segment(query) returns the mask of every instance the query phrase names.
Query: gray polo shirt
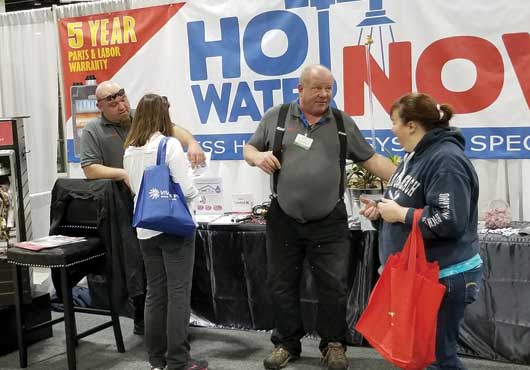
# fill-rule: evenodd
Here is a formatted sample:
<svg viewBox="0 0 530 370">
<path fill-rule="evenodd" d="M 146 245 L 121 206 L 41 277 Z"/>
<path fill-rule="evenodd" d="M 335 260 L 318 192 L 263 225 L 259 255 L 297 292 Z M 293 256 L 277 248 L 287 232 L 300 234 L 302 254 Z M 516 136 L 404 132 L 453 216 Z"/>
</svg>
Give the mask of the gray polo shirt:
<svg viewBox="0 0 530 370">
<path fill-rule="evenodd" d="M 340 149 L 336 122 L 330 109 L 324 114 L 319 123 L 308 129 L 302 122 L 300 109 L 296 101 L 291 103 L 285 125 L 285 132 L 282 144 L 283 148 L 282 167 L 279 174 L 278 183 L 278 201 L 283 211 L 299 222 L 304 222 L 322 219 L 332 212 L 338 201 L 340 176 L 339 155 Z M 374 150 L 366 141 L 351 117 L 341 111 L 347 136 L 347 150 L 346 157 L 356 162 L 364 161 L 374 156 Z M 266 112 L 253 135 L 248 143 L 261 151 L 272 150 L 280 106 L 276 106 Z M 297 134 L 305 135 L 314 140 L 308 150 L 302 148 L 294 144 Z"/>
<path fill-rule="evenodd" d="M 129 131 L 129 127 L 126 128 L 109 121 L 103 115 L 89 122 L 83 129 L 80 142 L 80 154 L 81 168 L 93 164 L 101 164 L 110 167 L 119 168 L 123 168 L 124 143 Z M 130 112 L 132 118 L 134 112 L 132 109 Z"/>
</svg>

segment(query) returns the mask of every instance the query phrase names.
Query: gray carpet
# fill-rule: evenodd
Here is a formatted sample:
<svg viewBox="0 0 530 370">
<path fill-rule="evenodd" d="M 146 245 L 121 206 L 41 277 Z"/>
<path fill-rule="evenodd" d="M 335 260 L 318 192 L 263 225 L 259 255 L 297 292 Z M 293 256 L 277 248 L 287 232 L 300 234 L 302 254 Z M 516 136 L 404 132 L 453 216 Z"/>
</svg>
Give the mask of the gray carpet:
<svg viewBox="0 0 530 370">
<path fill-rule="evenodd" d="M 271 348 L 269 340 L 269 333 L 250 331 L 231 330 L 210 328 L 191 328 L 192 338 L 192 356 L 210 361 L 210 370 L 263 370 L 262 361 Z M 149 370 L 142 338 L 132 334 L 132 320 L 122 317 L 121 322 L 126 349 L 126 353 L 117 353 L 111 328 L 82 339 L 77 349 L 77 362 L 79 370 L 94 369 L 134 370 L 136 369 Z M 67 369 L 63 323 L 53 326 L 53 337 L 33 345 L 29 349 L 29 369 L 56 370 Z M 396 369 L 389 365 L 372 349 L 367 348 L 349 347 L 347 353 L 350 363 L 350 369 Z M 303 351 L 301 359 L 289 365 L 286 369 L 301 370 L 323 369 L 320 362 L 317 340 L 308 338 L 303 340 Z M 506 369 L 530 369 L 530 366 L 525 366 L 465 358 L 464 362 L 469 370 Z M 13 352 L 0 358 L 0 369 L 7 370 L 18 369 L 18 352 Z M 101 321 L 100 317 L 76 313 L 78 329 L 82 330 Z"/>
</svg>

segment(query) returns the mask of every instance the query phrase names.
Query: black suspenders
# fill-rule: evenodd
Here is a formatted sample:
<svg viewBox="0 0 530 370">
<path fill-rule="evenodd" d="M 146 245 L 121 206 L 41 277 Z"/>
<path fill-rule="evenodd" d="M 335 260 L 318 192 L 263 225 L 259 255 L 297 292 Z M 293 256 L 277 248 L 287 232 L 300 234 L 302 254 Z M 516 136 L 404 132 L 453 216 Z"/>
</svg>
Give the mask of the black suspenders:
<svg viewBox="0 0 530 370">
<path fill-rule="evenodd" d="M 345 167 L 347 144 L 347 135 L 345 130 L 343 118 L 341 112 L 335 108 L 331 108 L 336 121 L 338 135 L 340 148 L 339 160 L 340 172 L 339 195 L 339 199 L 343 201 L 345 189 L 344 184 Z"/>
<path fill-rule="evenodd" d="M 339 160 L 340 172 L 339 195 L 339 199 L 343 200 L 345 188 L 344 187 L 344 180 L 345 166 L 347 142 L 347 135 L 345 131 L 343 118 L 339 109 L 331 108 L 334 117 L 336 121 L 340 149 Z M 273 153 L 280 163 L 282 162 L 282 157 L 283 151 L 282 146 L 283 138 L 285 131 L 285 125 L 287 114 L 291 104 L 290 103 L 281 105 L 275 132 L 273 147 Z M 277 197 L 277 186 L 279 174 L 279 169 L 273 173 L 273 197 Z"/>
<path fill-rule="evenodd" d="M 282 162 L 282 156 L 283 152 L 282 147 L 283 138 L 285 130 L 285 125 L 286 119 L 290 104 L 283 104 L 280 109 L 277 125 L 275 130 L 275 134 L 273 146 L 273 155 L 277 158 L 280 163 Z M 273 172 L 273 196 L 276 197 L 277 195 L 277 186 L 279 173 L 279 169 Z"/>
</svg>

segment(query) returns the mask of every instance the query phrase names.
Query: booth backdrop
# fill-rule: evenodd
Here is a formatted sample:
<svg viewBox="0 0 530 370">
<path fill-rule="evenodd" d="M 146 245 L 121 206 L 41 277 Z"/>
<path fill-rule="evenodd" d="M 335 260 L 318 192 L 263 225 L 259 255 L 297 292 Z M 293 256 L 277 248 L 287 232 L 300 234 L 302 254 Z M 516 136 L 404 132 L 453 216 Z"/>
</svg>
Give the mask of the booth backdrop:
<svg viewBox="0 0 530 370">
<path fill-rule="evenodd" d="M 527 23 L 530 12 L 525 0 L 486 1 L 462 4 L 440 0 L 408 2 L 406 7 L 396 1 L 342 0 L 325 2 L 302 0 L 275 0 L 267 2 L 193 0 L 179 4 L 161 1 L 131 0 L 79 4 L 0 15 L 0 116 L 29 115 L 27 126 L 28 157 L 35 237 L 47 234 L 49 193 L 57 174 L 56 161 L 60 105 L 65 119 L 70 175 L 82 175 L 72 150 L 74 143 L 70 95 L 71 84 L 93 74 L 99 82 L 112 77 L 126 88 L 133 107 L 145 92 L 156 92 L 169 96 L 173 120 L 193 132 L 206 150 L 212 150 L 213 159 L 209 175 L 222 177 L 225 194 L 225 209 L 230 210 L 232 193 L 252 193 L 256 203 L 265 200 L 269 192 L 267 177 L 240 160 L 242 147 L 269 106 L 296 98 L 296 84 L 301 68 L 309 63 L 320 63 L 330 67 L 336 79 L 335 104 L 352 115 L 369 140 L 376 136 L 376 147 L 380 152 L 385 147 L 397 153 L 401 151 L 389 129 L 388 108 L 392 101 L 408 91 L 420 90 L 434 95 L 439 101 L 451 103 L 459 113 L 452 122 L 463 129 L 469 143 L 468 150 L 481 180 L 480 206 L 484 209 L 491 198 L 510 201 L 514 220 L 530 219 L 530 196 L 522 190 L 529 187 L 530 153 L 530 95 L 528 59 L 530 40 Z M 366 35 L 371 35 L 374 43 L 365 48 Z"/>
</svg>

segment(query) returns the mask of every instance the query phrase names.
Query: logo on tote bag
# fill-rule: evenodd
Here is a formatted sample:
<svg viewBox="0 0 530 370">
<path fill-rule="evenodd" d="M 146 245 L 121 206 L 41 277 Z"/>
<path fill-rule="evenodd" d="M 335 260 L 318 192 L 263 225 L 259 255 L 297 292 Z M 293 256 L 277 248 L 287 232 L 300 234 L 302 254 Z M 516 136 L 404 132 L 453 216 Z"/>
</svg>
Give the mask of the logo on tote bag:
<svg viewBox="0 0 530 370">
<path fill-rule="evenodd" d="M 167 190 L 161 190 L 157 188 L 152 188 L 148 191 L 148 195 L 150 199 L 155 200 L 160 199 L 179 200 L 180 198 L 178 194 L 176 193 L 172 193 Z"/>
<path fill-rule="evenodd" d="M 150 199 L 151 199 L 155 200 L 160 198 L 160 190 L 156 188 L 153 188 L 149 190 L 148 194 Z"/>
<path fill-rule="evenodd" d="M 156 165 L 147 167 L 144 172 L 133 217 L 133 226 L 162 232 L 180 236 L 190 236 L 194 234 L 196 225 L 187 206 L 184 195 L 180 186 L 178 183 L 174 183 L 171 177 L 169 167 L 165 164 L 166 152 L 166 143 L 169 138 L 165 137 L 160 141 L 158 149 Z"/>
</svg>

